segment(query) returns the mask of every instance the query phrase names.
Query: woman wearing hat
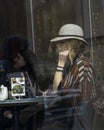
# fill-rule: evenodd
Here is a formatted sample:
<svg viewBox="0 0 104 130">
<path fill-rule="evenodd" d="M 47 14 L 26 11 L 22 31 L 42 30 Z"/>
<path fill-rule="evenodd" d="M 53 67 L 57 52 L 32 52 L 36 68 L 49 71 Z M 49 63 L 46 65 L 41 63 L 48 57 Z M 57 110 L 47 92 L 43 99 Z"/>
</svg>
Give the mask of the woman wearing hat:
<svg viewBox="0 0 104 130">
<path fill-rule="evenodd" d="M 82 29 L 80 26 L 73 24 L 67 24 L 63 26 L 60 29 L 57 37 L 51 40 L 50 39 L 51 44 L 55 44 L 56 45 L 56 49 L 59 54 L 56 71 L 54 76 L 53 85 L 53 90 L 56 92 L 60 90 L 65 94 L 62 95 L 67 96 L 69 96 L 69 98 L 67 98 L 67 102 L 73 106 L 77 107 L 75 106 L 83 106 L 81 110 L 77 109 L 79 108 L 75 109 L 75 114 L 76 112 L 78 122 L 76 123 L 80 125 L 76 126 L 75 130 L 83 129 L 86 130 L 90 130 L 91 127 L 92 115 L 93 112 L 89 104 L 92 99 L 95 98 L 96 93 L 95 92 L 95 85 L 93 69 L 92 64 L 89 57 L 88 43 L 87 42 L 84 38 L 84 34 Z M 84 115 L 83 116 L 79 116 L 78 113 L 79 112 Z M 75 97 L 75 92 L 78 95 L 76 96 Z"/>
</svg>

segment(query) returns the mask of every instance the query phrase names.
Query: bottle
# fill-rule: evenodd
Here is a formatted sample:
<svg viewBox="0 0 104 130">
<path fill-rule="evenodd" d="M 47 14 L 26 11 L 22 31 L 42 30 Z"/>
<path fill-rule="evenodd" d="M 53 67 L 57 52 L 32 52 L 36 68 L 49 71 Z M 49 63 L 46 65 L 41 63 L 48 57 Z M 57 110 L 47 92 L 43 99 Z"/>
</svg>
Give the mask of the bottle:
<svg viewBox="0 0 104 130">
<path fill-rule="evenodd" d="M 0 88 L 0 100 L 4 100 L 8 98 L 8 91 L 7 87 L 6 87 L 3 85 L 1 85 Z"/>
</svg>

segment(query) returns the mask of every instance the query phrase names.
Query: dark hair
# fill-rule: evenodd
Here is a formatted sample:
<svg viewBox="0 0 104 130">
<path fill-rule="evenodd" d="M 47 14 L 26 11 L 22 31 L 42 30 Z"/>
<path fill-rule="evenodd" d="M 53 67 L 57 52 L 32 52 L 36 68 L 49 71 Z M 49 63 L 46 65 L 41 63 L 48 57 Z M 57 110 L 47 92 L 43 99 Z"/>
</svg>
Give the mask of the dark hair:
<svg viewBox="0 0 104 130">
<path fill-rule="evenodd" d="M 29 72 L 32 76 L 34 79 L 35 81 L 36 79 L 36 75 L 37 71 L 36 73 L 37 69 L 36 71 L 37 67 L 37 61 L 36 56 L 32 51 L 28 49 L 29 50 L 27 50 L 22 49 L 17 52 L 22 56 L 23 56 L 24 60 L 25 60 L 26 64 L 29 68 Z"/>
<path fill-rule="evenodd" d="M 7 37 L 4 41 L 2 46 L 3 52 L 3 58 L 4 58 L 11 60 L 14 56 L 15 58 L 16 53 L 21 49 L 26 50 L 28 49 L 28 44 L 29 44 L 27 40 L 27 39 L 24 38 L 19 36 L 11 36 Z"/>
</svg>

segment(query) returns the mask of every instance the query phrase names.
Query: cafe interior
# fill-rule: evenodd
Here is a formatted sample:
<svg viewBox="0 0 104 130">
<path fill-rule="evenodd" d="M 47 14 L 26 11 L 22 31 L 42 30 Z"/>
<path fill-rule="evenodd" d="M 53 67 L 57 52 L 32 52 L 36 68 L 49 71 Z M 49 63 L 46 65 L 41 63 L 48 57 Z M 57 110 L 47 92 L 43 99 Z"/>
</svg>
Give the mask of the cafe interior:
<svg viewBox="0 0 104 130">
<path fill-rule="evenodd" d="M 0 0 L 0 130 L 62 130 L 67 130 L 61 125 L 53 120 L 59 120 L 67 115 L 61 115 L 56 113 L 61 113 L 59 109 L 53 113 L 49 110 L 47 108 L 50 103 L 58 98 L 54 96 L 45 96 L 44 93 L 46 90 L 52 87 L 53 79 L 56 68 L 57 56 L 55 49 L 55 46 L 50 45 L 50 39 L 56 36 L 58 31 L 61 26 L 68 23 L 77 24 L 83 28 L 85 37 L 88 42 L 89 46 L 91 50 L 91 61 L 94 67 L 96 75 L 96 81 L 98 94 L 97 107 L 95 107 L 95 111 L 92 128 L 91 130 L 104 130 L 104 71 L 103 67 L 104 63 L 104 49 L 103 51 L 104 45 L 104 0 Z M 21 58 L 24 57 L 23 63 L 29 63 L 26 67 L 18 70 L 19 64 L 19 58 Z M 77 128 L 77 124 L 74 124 L 72 130 L 80 130 Z M 25 68 L 29 73 L 25 72 Z M 17 62 L 17 65 L 12 63 Z"/>
</svg>

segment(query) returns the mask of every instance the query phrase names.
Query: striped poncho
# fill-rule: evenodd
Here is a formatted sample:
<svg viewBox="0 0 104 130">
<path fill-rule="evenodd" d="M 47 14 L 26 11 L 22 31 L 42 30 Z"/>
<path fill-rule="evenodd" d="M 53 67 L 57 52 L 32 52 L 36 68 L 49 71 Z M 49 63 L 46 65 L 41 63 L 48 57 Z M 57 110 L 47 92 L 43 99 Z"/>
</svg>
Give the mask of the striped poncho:
<svg viewBox="0 0 104 130">
<path fill-rule="evenodd" d="M 80 90 L 80 96 L 81 100 L 83 103 L 87 103 L 92 99 L 94 98 L 96 94 L 95 89 L 94 71 L 93 70 L 92 65 L 88 58 L 86 57 L 82 54 L 77 57 L 79 58 L 76 58 L 73 64 L 69 69 L 69 70 L 63 77 L 63 79 L 60 84 L 59 88 L 64 91 L 66 90 L 66 94 L 71 95 L 73 95 L 73 92 L 75 93 L 75 90 L 79 92 Z M 74 91 L 72 91 L 73 89 Z"/>
</svg>

